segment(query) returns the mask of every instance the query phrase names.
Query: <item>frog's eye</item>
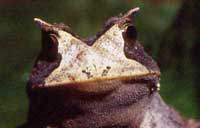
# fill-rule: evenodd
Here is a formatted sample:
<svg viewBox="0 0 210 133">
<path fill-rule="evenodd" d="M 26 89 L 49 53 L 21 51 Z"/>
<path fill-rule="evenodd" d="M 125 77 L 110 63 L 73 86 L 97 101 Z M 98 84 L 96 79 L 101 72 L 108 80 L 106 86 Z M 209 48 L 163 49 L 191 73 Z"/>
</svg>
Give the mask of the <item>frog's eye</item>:
<svg viewBox="0 0 210 133">
<path fill-rule="evenodd" d="M 131 25 L 129 26 L 128 26 L 125 32 L 126 38 L 128 38 L 130 40 L 136 40 L 137 38 L 137 34 L 138 36 L 137 32 L 136 27 L 132 25 Z"/>
<path fill-rule="evenodd" d="M 51 51 L 53 50 L 57 47 L 58 43 L 58 42 L 55 35 L 54 34 L 50 34 L 49 37 L 49 43 L 47 45 L 47 49 Z"/>
<path fill-rule="evenodd" d="M 43 33 L 42 39 L 43 43 L 42 41 L 43 44 L 42 47 L 42 51 L 45 57 L 45 59 L 47 59 L 49 61 L 53 61 L 57 59 L 58 55 L 58 41 L 56 35 L 54 34 Z"/>
</svg>

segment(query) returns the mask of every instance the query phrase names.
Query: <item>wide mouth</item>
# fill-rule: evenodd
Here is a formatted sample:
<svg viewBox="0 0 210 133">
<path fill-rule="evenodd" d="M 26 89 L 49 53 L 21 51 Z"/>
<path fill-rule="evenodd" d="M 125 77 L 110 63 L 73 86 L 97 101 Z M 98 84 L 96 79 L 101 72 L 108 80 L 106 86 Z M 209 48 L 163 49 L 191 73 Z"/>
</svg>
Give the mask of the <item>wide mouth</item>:
<svg viewBox="0 0 210 133">
<path fill-rule="evenodd" d="M 160 74 L 161 73 L 153 72 L 152 73 L 148 73 L 143 75 L 134 75 L 130 76 L 114 77 L 102 78 L 98 78 L 76 82 L 67 82 L 69 81 L 59 83 L 52 85 L 40 85 L 42 84 L 37 85 L 33 85 L 32 88 L 39 90 L 39 89 L 60 90 L 65 90 L 78 92 L 93 93 L 101 93 L 113 90 L 120 87 L 122 84 L 137 83 L 145 83 L 146 80 L 148 84 L 155 84 L 154 86 L 158 88 L 158 83 L 154 82 L 155 78 L 159 80 Z"/>
</svg>

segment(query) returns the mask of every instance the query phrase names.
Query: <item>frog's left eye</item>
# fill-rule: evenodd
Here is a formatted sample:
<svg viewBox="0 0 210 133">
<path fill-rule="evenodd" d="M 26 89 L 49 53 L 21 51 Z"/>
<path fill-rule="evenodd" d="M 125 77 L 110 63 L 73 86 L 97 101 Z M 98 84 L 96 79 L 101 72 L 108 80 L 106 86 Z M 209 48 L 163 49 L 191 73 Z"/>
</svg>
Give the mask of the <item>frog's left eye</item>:
<svg viewBox="0 0 210 133">
<path fill-rule="evenodd" d="M 128 25 L 126 29 L 123 33 L 123 37 L 125 40 L 126 41 L 130 43 L 131 44 L 135 43 L 138 35 L 137 32 L 136 27 L 132 25 L 129 25 L 129 27 Z"/>
<path fill-rule="evenodd" d="M 136 27 L 132 25 L 128 26 L 125 33 L 127 38 L 132 40 L 136 40 L 137 38 L 137 34 L 138 36 L 137 32 Z"/>
</svg>

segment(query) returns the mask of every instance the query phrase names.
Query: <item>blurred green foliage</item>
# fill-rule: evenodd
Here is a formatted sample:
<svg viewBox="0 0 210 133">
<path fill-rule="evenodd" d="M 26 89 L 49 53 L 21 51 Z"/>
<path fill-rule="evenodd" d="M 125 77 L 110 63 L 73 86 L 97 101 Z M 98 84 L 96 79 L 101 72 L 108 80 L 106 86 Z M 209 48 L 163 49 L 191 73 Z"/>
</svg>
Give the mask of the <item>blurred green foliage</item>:
<svg viewBox="0 0 210 133">
<path fill-rule="evenodd" d="M 40 30 L 35 25 L 33 21 L 33 17 L 39 17 L 49 22 L 63 22 L 71 27 L 73 31 L 82 37 L 87 37 L 95 34 L 102 26 L 102 25 L 107 18 L 118 15 L 125 12 L 130 9 L 137 6 L 141 8 L 140 15 L 137 16 L 135 21 L 139 32 L 139 39 L 147 51 L 156 59 L 159 52 L 160 43 L 164 33 L 170 26 L 173 22 L 182 2 L 180 0 L 175 2 L 163 2 L 159 4 L 150 1 L 130 0 L 121 0 L 117 1 L 111 0 L 101 0 L 95 1 L 91 0 L 87 1 L 83 0 L 68 0 L 58 1 L 54 0 L 48 1 L 35 1 L 29 0 L 12 3 L 0 4 L 0 42 L 1 46 L 0 51 L 0 127 L 15 127 L 25 122 L 28 108 L 28 101 L 25 88 L 28 76 L 31 70 L 34 60 L 38 54 L 41 45 Z M 166 101 L 168 103 L 176 108 L 184 116 L 199 119 L 199 90 L 198 86 L 199 82 L 195 83 L 195 78 L 200 76 L 194 71 L 199 71 L 199 64 L 190 64 L 186 61 L 182 63 L 187 64 L 187 72 L 182 75 L 177 75 L 175 66 L 161 70 L 162 74 L 161 79 L 161 94 Z"/>
</svg>

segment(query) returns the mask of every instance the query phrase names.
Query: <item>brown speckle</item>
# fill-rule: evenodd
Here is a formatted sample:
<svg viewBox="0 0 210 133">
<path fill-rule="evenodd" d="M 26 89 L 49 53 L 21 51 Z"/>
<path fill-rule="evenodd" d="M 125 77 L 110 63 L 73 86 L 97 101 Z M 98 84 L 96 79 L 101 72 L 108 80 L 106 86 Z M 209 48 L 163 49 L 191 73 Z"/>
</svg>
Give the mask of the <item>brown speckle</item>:
<svg viewBox="0 0 210 133">
<path fill-rule="evenodd" d="M 105 67 L 108 69 L 111 69 L 111 67 L 109 66 Z"/>
<path fill-rule="evenodd" d="M 77 54 L 76 58 L 79 60 L 81 60 L 84 53 L 84 51 L 81 51 L 81 52 Z"/>
<path fill-rule="evenodd" d="M 94 76 L 92 75 L 91 74 L 91 73 L 85 70 L 82 70 L 82 73 L 86 74 L 86 75 L 88 79 Z"/>
<path fill-rule="evenodd" d="M 72 76 L 70 75 L 68 76 L 69 80 L 73 80 L 74 82 L 75 78 Z"/>
</svg>

